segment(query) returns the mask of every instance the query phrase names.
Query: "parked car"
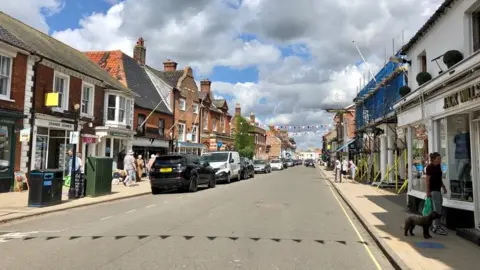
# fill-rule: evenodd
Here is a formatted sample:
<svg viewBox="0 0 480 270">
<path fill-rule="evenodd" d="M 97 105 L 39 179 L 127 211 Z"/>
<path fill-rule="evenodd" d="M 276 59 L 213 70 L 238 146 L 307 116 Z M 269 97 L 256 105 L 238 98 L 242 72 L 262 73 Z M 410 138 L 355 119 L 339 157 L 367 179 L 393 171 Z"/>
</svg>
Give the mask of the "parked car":
<svg viewBox="0 0 480 270">
<path fill-rule="evenodd" d="M 257 173 L 261 172 L 264 173 L 270 173 L 272 169 L 270 164 L 267 162 L 263 160 L 254 160 L 253 162 L 254 168 L 254 172 Z"/>
<path fill-rule="evenodd" d="M 240 161 L 240 156 L 238 152 L 234 151 L 219 151 L 215 152 L 209 152 L 202 155 L 202 158 L 206 161 L 214 168 L 217 181 L 225 181 L 226 183 L 230 183 L 232 179 L 240 179 L 240 172 L 241 168 Z"/>
<path fill-rule="evenodd" d="M 302 165 L 302 160 L 300 159 L 296 159 L 295 161 L 294 159 L 294 164 L 295 166 L 300 165 Z"/>
<path fill-rule="evenodd" d="M 294 165 L 294 163 L 292 159 L 287 159 L 286 161 L 287 167 L 293 167 Z"/>
<path fill-rule="evenodd" d="M 284 169 L 284 165 L 282 161 L 279 159 L 275 159 L 271 161 L 270 164 L 272 170 L 282 170 Z"/>
<path fill-rule="evenodd" d="M 313 159 L 306 159 L 304 163 L 305 167 L 310 167 L 308 166 L 315 167 L 315 164 Z"/>
<path fill-rule="evenodd" d="M 214 188 L 216 185 L 216 179 L 214 170 L 209 163 L 201 159 L 198 155 L 192 154 L 171 154 L 157 157 L 149 173 L 151 189 L 152 194 L 156 194 L 160 193 L 162 189 L 166 190 L 171 189 L 178 189 L 196 193 L 198 185 L 208 185 L 209 188 Z"/>
<path fill-rule="evenodd" d="M 247 179 L 251 177 L 253 178 L 255 175 L 254 166 L 253 162 L 250 159 L 242 157 L 240 159 L 241 170 L 240 173 L 240 179 Z"/>
<path fill-rule="evenodd" d="M 280 158 L 281 161 L 284 169 L 287 169 L 288 168 L 287 161 L 285 158 Z"/>
</svg>

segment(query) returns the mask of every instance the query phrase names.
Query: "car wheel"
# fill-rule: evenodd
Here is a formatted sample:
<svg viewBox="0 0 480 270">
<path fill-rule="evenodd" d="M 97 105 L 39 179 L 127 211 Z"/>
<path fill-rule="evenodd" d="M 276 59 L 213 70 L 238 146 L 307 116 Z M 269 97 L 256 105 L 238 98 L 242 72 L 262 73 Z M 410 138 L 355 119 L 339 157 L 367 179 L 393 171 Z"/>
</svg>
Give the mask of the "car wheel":
<svg viewBox="0 0 480 270">
<path fill-rule="evenodd" d="M 211 179 L 210 179 L 208 187 L 211 188 L 215 188 L 216 186 L 216 178 L 214 174 L 212 176 L 211 174 Z"/>
<path fill-rule="evenodd" d="M 156 187 L 151 187 L 151 191 L 152 195 L 156 195 L 160 193 L 160 189 Z"/>
<path fill-rule="evenodd" d="M 227 174 L 226 183 L 229 184 L 231 183 L 231 177 L 230 173 Z"/>
<path fill-rule="evenodd" d="M 243 175 L 243 179 L 248 179 L 249 177 L 248 170 L 244 170 Z"/>
<path fill-rule="evenodd" d="M 252 171 L 251 176 L 251 178 L 254 178 L 255 177 L 255 173 L 256 172 Z"/>
<path fill-rule="evenodd" d="M 191 192 L 196 192 L 198 188 L 198 176 L 196 174 L 192 174 L 190 178 L 190 182 L 188 191 Z"/>
</svg>

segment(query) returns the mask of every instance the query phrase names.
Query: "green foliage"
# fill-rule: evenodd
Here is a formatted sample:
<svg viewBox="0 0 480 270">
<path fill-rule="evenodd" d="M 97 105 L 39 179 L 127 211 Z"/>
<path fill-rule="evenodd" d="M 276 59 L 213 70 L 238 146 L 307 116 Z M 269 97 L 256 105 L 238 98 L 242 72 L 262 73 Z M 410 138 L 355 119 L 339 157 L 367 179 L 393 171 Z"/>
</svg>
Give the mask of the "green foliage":
<svg viewBox="0 0 480 270">
<path fill-rule="evenodd" d="M 250 125 L 246 119 L 242 117 L 236 117 L 235 120 L 235 131 L 236 129 L 235 138 L 235 148 L 241 155 L 240 151 L 246 148 L 254 149 L 254 136 L 250 135 L 250 132 L 252 132 L 254 127 Z"/>
<path fill-rule="evenodd" d="M 255 153 L 254 148 L 253 148 L 249 146 L 249 147 L 244 148 L 239 150 L 238 151 L 241 157 L 245 157 L 251 159 L 253 159 Z"/>
<path fill-rule="evenodd" d="M 427 72 L 421 72 L 417 74 L 416 79 L 417 82 L 419 86 L 420 86 L 427 82 L 431 80 L 432 78 L 431 74 Z"/>
</svg>

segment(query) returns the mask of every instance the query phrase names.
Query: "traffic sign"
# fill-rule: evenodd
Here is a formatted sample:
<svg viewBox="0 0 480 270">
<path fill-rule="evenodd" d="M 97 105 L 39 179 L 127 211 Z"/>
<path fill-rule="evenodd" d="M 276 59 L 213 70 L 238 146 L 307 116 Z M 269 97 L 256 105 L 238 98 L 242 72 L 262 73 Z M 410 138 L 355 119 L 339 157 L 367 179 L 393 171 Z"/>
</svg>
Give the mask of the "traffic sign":
<svg viewBox="0 0 480 270">
<path fill-rule="evenodd" d="M 223 142 L 220 140 L 218 141 L 217 142 L 217 147 L 222 147 L 223 146 Z"/>
</svg>

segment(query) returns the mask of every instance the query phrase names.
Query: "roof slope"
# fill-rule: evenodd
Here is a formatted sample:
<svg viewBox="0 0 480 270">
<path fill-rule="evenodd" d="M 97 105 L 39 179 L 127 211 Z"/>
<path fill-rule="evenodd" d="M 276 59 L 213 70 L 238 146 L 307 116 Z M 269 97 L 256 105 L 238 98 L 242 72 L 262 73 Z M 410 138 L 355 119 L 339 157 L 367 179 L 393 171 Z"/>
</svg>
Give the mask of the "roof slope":
<svg viewBox="0 0 480 270">
<path fill-rule="evenodd" d="M 110 87 L 123 91 L 130 92 L 130 90 L 113 78 L 105 71 L 93 62 L 81 52 L 19 21 L 0 11 L 1 38 L 5 42 L 44 57 L 52 61 L 83 74 L 102 81 Z"/>
<path fill-rule="evenodd" d="M 102 68 L 110 73 L 110 75 L 117 79 L 123 84 L 133 90 L 138 95 L 135 99 L 135 104 L 140 107 L 153 110 L 170 115 L 172 114 L 165 102 L 162 102 L 158 108 L 155 107 L 160 103 L 162 99 L 156 88 L 148 76 L 145 70 L 136 60 L 120 51 L 108 51 L 86 52 L 85 53 L 90 59 L 98 64 Z"/>
</svg>

